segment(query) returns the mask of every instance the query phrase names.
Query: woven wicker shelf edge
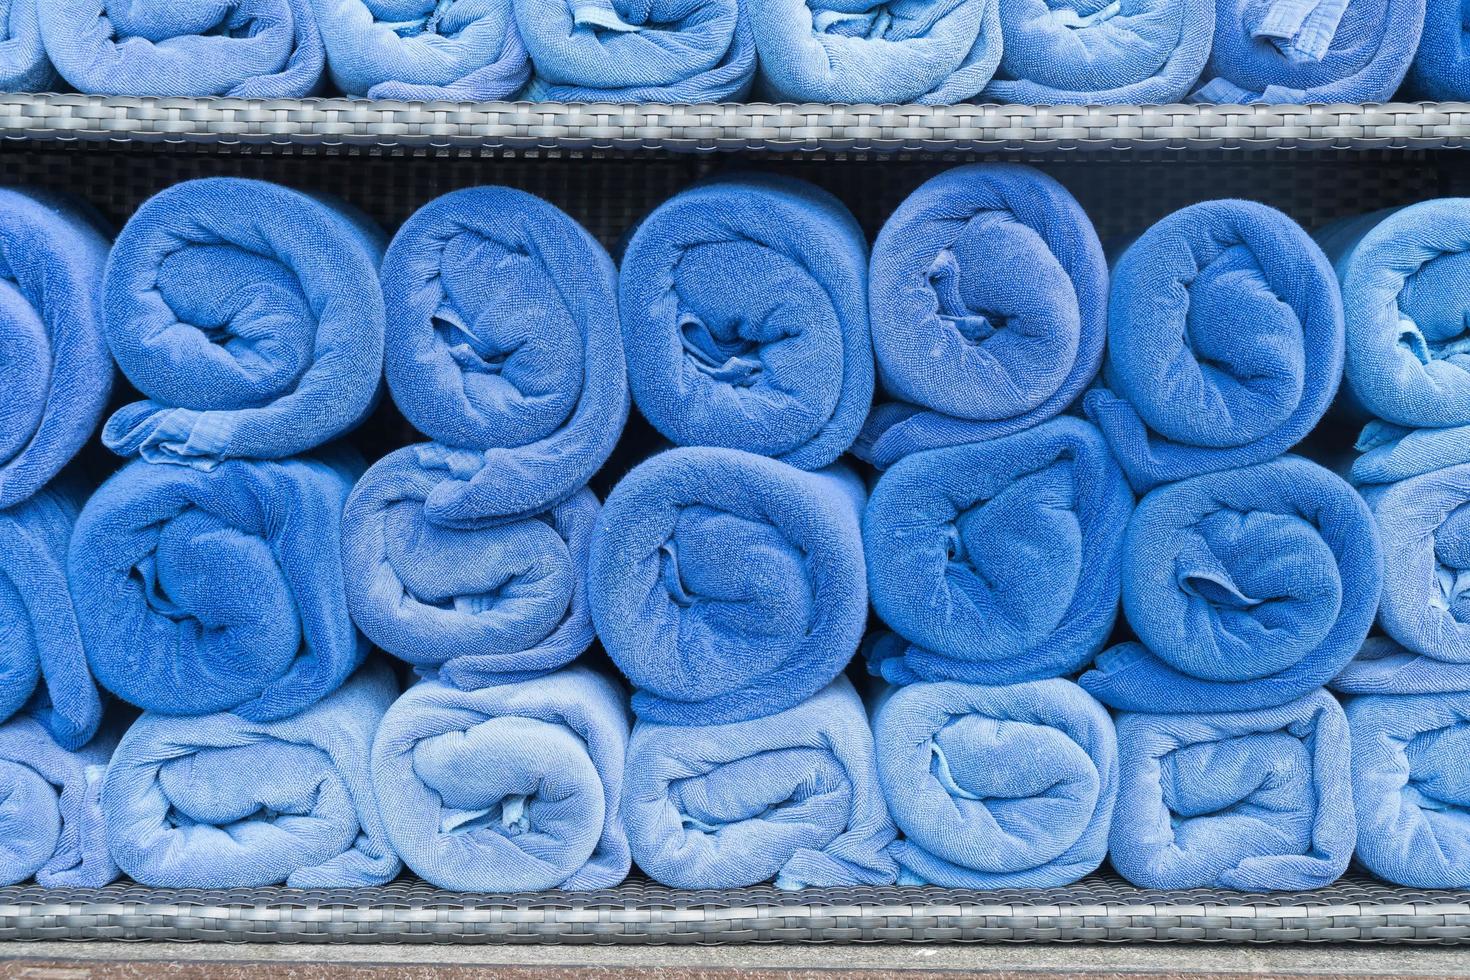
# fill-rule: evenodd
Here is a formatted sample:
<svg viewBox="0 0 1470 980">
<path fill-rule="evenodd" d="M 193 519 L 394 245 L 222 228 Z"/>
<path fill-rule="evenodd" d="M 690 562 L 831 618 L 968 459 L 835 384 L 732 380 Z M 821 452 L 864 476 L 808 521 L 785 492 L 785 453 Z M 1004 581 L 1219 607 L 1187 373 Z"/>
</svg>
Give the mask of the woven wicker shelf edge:
<svg viewBox="0 0 1470 980">
<path fill-rule="evenodd" d="M 0 94 L 0 137 L 7 141 L 83 142 L 109 144 L 205 144 L 222 151 L 315 146 L 358 152 L 388 149 L 469 150 L 509 153 L 545 151 L 636 152 L 997 152 L 1256 149 L 1347 150 L 1453 149 L 1470 145 L 1470 103 L 1409 103 L 1290 106 L 1111 106 L 1095 107 L 736 104 L 708 105 L 514 103 L 429 103 L 335 99 L 263 100 L 28 94 Z"/>
</svg>

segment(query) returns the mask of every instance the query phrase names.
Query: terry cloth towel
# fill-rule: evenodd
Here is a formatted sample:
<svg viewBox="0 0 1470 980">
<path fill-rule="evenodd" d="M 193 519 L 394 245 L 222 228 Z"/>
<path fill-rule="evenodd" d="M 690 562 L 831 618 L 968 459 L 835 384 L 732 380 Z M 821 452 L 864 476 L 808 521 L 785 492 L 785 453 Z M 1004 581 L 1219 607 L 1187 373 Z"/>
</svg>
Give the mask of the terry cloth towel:
<svg viewBox="0 0 1470 980">
<path fill-rule="evenodd" d="M 459 891 L 502 892 L 607 889 L 622 882 L 631 865 L 620 806 L 630 722 L 624 691 L 613 681 L 585 667 L 573 667 L 535 679 L 466 692 L 429 680 L 419 682 L 399 699 L 384 718 L 373 748 L 373 777 L 390 840 L 411 869 L 436 886 Z"/>
<path fill-rule="evenodd" d="M 103 335 L 98 295 L 109 245 L 99 229 L 100 219 L 84 206 L 57 194 L 0 189 L 0 263 L 5 270 L 0 282 L 0 508 L 9 508 L 31 497 L 62 470 L 91 435 L 110 396 L 114 371 Z"/>
<path fill-rule="evenodd" d="M 1461 0 L 1427 0 L 1423 33 L 1408 75 L 1407 86 L 1417 97 L 1433 101 L 1463 101 L 1470 98 L 1470 32 L 1466 32 L 1464 7 Z"/>
<path fill-rule="evenodd" d="M 108 850 L 103 810 L 100 797 L 104 773 L 118 739 L 113 732 L 103 732 L 82 748 L 70 751 L 60 746 L 34 717 L 22 715 L 0 725 L 0 851 L 0 885 L 10 886 L 32 878 L 42 887 L 99 888 L 115 880 L 119 872 Z"/>
<path fill-rule="evenodd" d="M 362 462 L 342 451 L 280 462 L 227 461 L 212 471 L 135 461 L 108 480 L 89 500 L 72 535 L 68 575 L 84 642 L 95 676 L 104 687 L 144 709 L 174 715 L 192 715 L 231 710 L 254 723 L 293 716 L 339 687 L 361 661 L 366 649 L 349 618 L 343 586 L 339 527 L 343 506 Z"/>
<path fill-rule="evenodd" d="M 405 447 L 386 456 L 367 471 L 348 499 L 342 522 L 343 562 L 347 599 L 355 623 L 374 644 L 453 686 L 470 689 L 532 676 L 564 666 L 588 648 L 594 639 L 585 586 L 587 554 L 599 504 L 590 490 L 582 489 L 564 502 L 535 515 L 511 521 L 488 520 L 441 524 L 428 518 L 426 503 L 449 475 L 460 452 L 432 443 Z"/>
<path fill-rule="evenodd" d="M 841 677 L 809 699 L 768 718 L 724 724 L 661 724 L 641 719 L 635 727 L 629 749 L 623 808 L 637 866 L 662 884 L 677 888 L 735 888 L 775 879 L 779 888 L 893 884 L 898 868 L 887 850 L 896 836 L 877 782 L 872 733 L 859 698 L 848 679 Z"/>
<path fill-rule="evenodd" d="M 940 105 L 973 101 L 992 78 L 1001 56 L 1002 44 L 998 0 L 936 0 L 930 3 L 885 3 L 880 0 L 760 0 L 747 5 L 759 58 L 759 77 L 768 101 L 832 103 L 912 103 Z"/>
<path fill-rule="evenodd" d="M 0 90 L 11 92 L 32 92 L 55 91 L 57 78 L 55 70 L 46 54 L 39 26 L 37 0 L 20 0 L 9 5 L 0 21 Z"/>
<path fill-rule="evenodd" d="M 923 184 L 887 221 L 874 246 L 870 272 L 870 315 L 879 376 L 888 394 L 906 404 L 877 408 L 854 452 L 883 469 L 908 452 L 993 438 L 1029 428 L 1062 412 L 1093 379 L 1101 362 L 1106 331 L 1107 268 L 1097 235 L 1081 207 L 1059 183 L 1029 167 L 1006 164 L 976 164 L 952 169 Z"/>
<path fill-rule="evenodd" d="M 916 684 L 886 691 L 874 715 L 878 776 L 889 809 L 904 837 L 892 847 L 907 883 L 978 889 L 1055 887 L 1073 883 L 1098 868 L 1104 857 L 1118 787 L 1116 735 L 1107 710 L 1070 681 L 1052 679 L 999 687 L 949 682 Z"/>
<path fill-rule="evenodd" d="M 113 857 L 127 874 L 146 886 L 174 888 L 246 888 L 281 884 L 305 889 L 380 886 L 396 876 L 402 865 L 387 843 L 374 794 L 369 757 L 374 733 L 398 690 L 390 670 L 378 662 L 367 665 L 335 693 L 297 715 L 271 722 L 250 721 L 230 712 L 182 718 L 148 712 L 132 725 L 118 746 L 101 791 Z"/>
<path fill-rule="evenodd" d="M 1320 689 L 1287 704 L 1257 711 L 1190 714 L 1122 714 L 1117 718 L 1120 788 L 1110 838 L 1110 859 L 1115 869 L 1138 887 L 1170 889 L 1220 887 L 1244 891 L 1305 890 L 1323 887 L 1340 878 L 1351 858 L 1356 837 L 1347 721 L 1335 698 Z"/>
<path fill-rule="evenodd" d="M 438 198 L 416 212 L 395 236 L 382 266 L 389 327 L 386 374 L 394 400 L 410 422 L 436 442 L 477 452 L 446 454 L 448 473 L 428 495 L 424 512 L 428 521 L 448 525 L 478 522 L 490 517 L 530 517 L 571 496 L 604 464 L 621 434 L 628 413 L 628 395 L 615 292 L 615 269 L 606 252 L 581 226 L 548 202 L 505 186 L 461 190 Z"/>
<path fill-rule="evenodd" d="M 225 177 L 188 181 L 171 187 L 145 202 L 123 228 L 107 264 L 103 301 L 107 340 L 124 374 L 149 399 L 119 409 L 106 424 L 102 440 L 117 453 L 208 469 L 227 458 L 279 459 L 305 452 L 355 427 L 372 407 L 382 374 L 384 311 L 376 274 L 382 239 L 362 216 L 297 191 L 259 181 Z"/>
<path fill-rule="evenodd" d="M 11 717 L 37 695 L 31 709 L 63 750 L 77 750 L 96 734 L 102 715 L 102 704 L 89 668 L 66 576 L 67 549 L 85 496 L 84 488 L 64 478 L 22 504 L 0 512 L 0 722 Z"/>
<path fill-rule="evenodd" d="M 1335 263 L 1348 316 L 1346 368 L 1347 387 L 1360 405 L 1379 419 L 1409 427 L 1442 427 L 1470 425 L 1470 336 L 1465 323 L 1470 312 L 1470 198 L 1448 198 L 1338 222 L 1320 232 L 1318 238 Z"/>
<path fill-rule="evenodd" d="M 1101 654 L 1094 670 L 1082 676 L 1081 685 L 1105 703 L 1120 710 L 1170 712 L 1246 710 L 1283 704 L 1329 681 L 1360 648 L 1374 618 L 1382 581 L 1382 557 L 1371 514 L 1359 495 L 1334 474 L 1301 458 L 1288 456 L 1269 463 L 1205 476 L 1156 490 L 1141 501 L 1127 529 L 1122 568 L 1124 614 L 1142 643 L 1125 643 Z"/>
<path fill-rule="evenodd" d="M 537 101 L 629 103 L 714 103 L 743 101 L 750 90 L 756 68 L 756 52 L 744 0 L 513 0 L 515 19 L 534 65 L 534 76 L 523 97 Z"/>
<path fill-rule="evenodd" d="M 183 2 L 168 0 L 38 0 L 40 30 L 49 58 L 69 84 L 84 93 L 127 96 L 228 97 L 246 99 L 280 99 L 307 96 L 318 86 L 325 62 L 322 42 L 307 0 L 237 0 L 233 2 Z"/>
<path fill-rule="evenodd" d="M 1258 203 L 1226 200 L 1192 205 L 1155 224 L 1122 255 L 1113 271 L 1108 324 L 1108 355 L 1101 387 L 1085 396 L 1086 413 L 1098 424 L 1137 491 L 1145 491 L 1163 483 L 1269 460 L 1288 450 L 1310 432 L 1332 401 L 1342 376 L 1344 340 L 1342 302 L 1329 262 L 1305 231 L 1284 214 Z"/>
<path fill-rule="evenodd" d="M 1064 0 L 1000 0 L 1000 13 L 1004 47 L 997 75 L 983 93 L 985 101 L 1043 105 L 1164 104 L 1180 101 L 1196 83 L 1209 55 L 1215 23 L 1215 0 L 1092 0 L 1080 4 Z"/>
<path fill-rule="evenodd" d="M 1464 888 L 1470 885 L 1470 772 L 1465 763 L 1470 750 L 1470 695 L 1463 688 L 1455 692 L 1365 696 L 1350 699 L 1345 707 L 1352 738 L 1352 781 L 1357 814 L 1357 859 L 1377 876 L 1399 885 L 1423 888 Z"/>
<path fill-rule="evenodd" d="M 767 458 L 729 449 L 685 448 L 660 453 L 637 467 L 612 490 L 598 519 L 589 556 L 589 603 L 598 634 L 609 654 L 637 688 L 631 705 L 640 718 L 672 725 L 718 724 L 753 719 L 792 707 L 828 685 L 855 654 L 867 620 L 867 595 L 859 520 L 865 492 L 857 478 L 842 466 L 810 473 Z"/>
<path fill-rule="evenodd" d="M 1033 429 L 988 442 L 920 452 L 905 457 L 880 477 L 863 516 L 864 551 L 873 603 L 882 619 L 911 643 L 883 644 L 875 665 L 891 683 L 952 679 L 981 684 L 1007 684 L 1073 673 L 1100 652 L 1116 622 L 1124 535 L 1134 503 L 1125 479 L 1096 429 L 1079 419 L 1062 416 Z"/>
<path fill-rule="evenodd" d="M 1403 80 L 1418 46 L 1425 16 L 1426 0 L 1217 0 L 1213 48 L 1200 85 L 1190 101 L 1217 104 L 1285 104 L 1385 102 L 1391 98 Z"/>
<path fill-rule="evenodd" d="M 331 79 L 345 94 L 378 99 L 473 102 L 506 99 L 522 88 L 531 75 L 526 50 L 515 24 L 510 0 L 309 0 L 321 29 Z"/>
<path fill-rule="evenodd" d="M 813 185 L 793 179 L 748 175 L 712 181 L 680 194 L 656 209 L 637 229 L 623 256 L 619 281 L 619 302 L 632 396 L 645 416 L 674 444 L 720 446 L 767 455 L 807 470 L 827 466 L 852 445 L 872 403 L 874 374 L 867 306 L 867 246 L 856 220 L 834 197 Z"/>
</svg>

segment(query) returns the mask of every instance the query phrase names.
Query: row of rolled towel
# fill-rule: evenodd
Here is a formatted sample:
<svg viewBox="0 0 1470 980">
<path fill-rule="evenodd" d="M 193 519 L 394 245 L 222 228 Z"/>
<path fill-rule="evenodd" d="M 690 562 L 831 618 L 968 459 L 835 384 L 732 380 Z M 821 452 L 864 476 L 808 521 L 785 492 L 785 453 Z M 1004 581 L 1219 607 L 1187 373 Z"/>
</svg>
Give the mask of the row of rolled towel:
<svg viewBox="0 0 1470 980">
<path fill-rule="evenodd" d="M 458 192 L 430 204 L 389 245 L 350 209 L 256 181 L 206 180 L 175 186 L 140 208 L 109 253 L 95 217 L 40 195 L 5 194 L 6 342 L 16 354 L 0 498 L 7 505 L 7 665 L 32 716 L 66 749 L 83 745 L 102 717 L 92 679 L 148 711 L 105 768 L 106 740 L 84 749 L 80 796 L 135 785 L 100 824 L 125 870 L 162 884 L 141 853 L 186 863 L 184 839 L 225 848 L 300 831 L 315 844 L 374 836 L 362 789 L 372 783 L 385 829 L 367 849 L 327 848 L 272 879 L 407 863 L 450 887 L 509 888 L 503 868 L 486 884 L 477 847 L 566 873 L 519 887 L 594 887 L 577 875 L 619 818 L 644 870 L 674 884 L 833 884 L 887 880 L 1056 883 L 1103 856 L 1140 883 L 1299 887 L 1330 881 L 1353 851 L 1392 880 L 1436 884 L 1423 852 L 1464 848 L 1464 812 L 1443 754 L 1454 747 L 1458 522 L 1441 518 L 1404 579 L 1379 559 L 1406 522 L 1320 467 L 1284 453 L 1310 431 L 1334 396 L 1346 357 L 1352 394 L 1403 430 L 1377 423 L 1359 465 L 1410 460 L 1436 474 L 1462 436 L 1446 405 L 1460 366 L 1463 201 L 1431 202 L 1324 233 L 1341 275 L 1300 227 L 1261 205 L 1213 201 L 1170 216 L 1123 250 L 1110 275 L 1091 223 L 1061 186 L 1024 166 L 959 167 L 921 187 L 888 222 L 872 250 L 836 199 L 798 182 L 756 176 L 705 183 L 656 210 L 630 236 L 619 271 L 584 230 L 548 204 L 502 187 Z M 102 438 L 133 461 L 89 498 L 54 478 L 90 432 L 107 398 L 111 355 L 147 398 L 114 414 Z M 395 451 L 370 468 L 336 443 L 372 406 L 383 362 L 394 403 L 434 441 Z M 602 508 L 584 486 L 621 433 L 630 388 L 643 413 L 680 449 L 656 455 L 622 479 Z M 876 695 L 876 749 L 855 692 L 838 677 L 863 638 L 870 596 L 894 634 L 869 638 L 868 664 L 899 690 Z M 323 782 L 323 728 L 413 759 Z M 1409 645 L 1389 603 L 1439 618 L 1437 634 L 1386 661 L 1364 645 L 1384 581 L 1384 634 Z M 633 686 L 633 736 L 617 687 L 568 664 L 592 643 L 593 628 Z M 934 706 L 1014 698 L 1074 719 L 1049 723 Z M 389 710 L 395 690 L 354 628 L 426 676 Z M 596 736 L 542 703 L 568 683 L 603 716 Z M 1351 741 L 1324 683 L 1358 696 L 1370 726 Z M 1120 762 L 1110 771 L 1101 701 L 1123 712 Z M 883 472 L 870 493 L 838 456 L 854 448 Z M 940 717 L 927 736 L 885 727 L 889 711 Z M 373 713 L 368 701 L 404 725 L 319 719 L 312 712 Z M 202 762 L 190 739 L 217 727 L 224 753 Z M 1120 599 L 1136 640 L 1106 650 Z M 570 762 L 568 730 L 604 751 Z M 595 775 L 603 802 L 589 831 L 585 791 Z M 1388 745 L 1348 779 L 1348 753 Z M 963 825 L 926 823 L 945 798 Z M 885 778 L 886 755 L 923 748 Z M 307 820 L 320 800 L 335 801 L 337 818 Z M 876 374 L 890 399 L 870 412 Z M 1370 856 L 1387 848 L 1408 871 Z"/>
<path fill-rule="evenodd" d="M 1413 95 L 1435 99 L 1465 99 L 1470 85 L 1459 0 L 1116 0 L 953 0 L 912 6 L 867 0 L 573 0 L 262 0 L 248 5 L 90 0 L 19 0 L 8 9 L 0 55 L 0 89 L 46 91 L 61 78 L 82 92 L 127 95 L 286 98 L 320 93 L 327 80 L 346 95 L 389 99 L 475 101 L 512 98 L 572 102 L 718 102 L 757 97 L 796 102 L 1114 104 L 1200 102 L 1351 103 L 1388 100 L 1408 75 Z"/>
</svg>

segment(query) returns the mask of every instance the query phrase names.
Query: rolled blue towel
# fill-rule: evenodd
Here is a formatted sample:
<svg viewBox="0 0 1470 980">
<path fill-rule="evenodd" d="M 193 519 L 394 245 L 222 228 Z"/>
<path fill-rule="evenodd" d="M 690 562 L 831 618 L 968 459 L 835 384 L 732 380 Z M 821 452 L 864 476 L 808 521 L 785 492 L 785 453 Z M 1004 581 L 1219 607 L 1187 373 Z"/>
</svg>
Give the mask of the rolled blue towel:
<svg viewBox="0 0 1470 980">
<path fill-rule="evenodd" d="M 99 229 L 100 220 L 84 206 L 54 193 L 0 189 L 0 261 L 6 272 L 0 283 L 0 508 L 10 508 L 35 494 L 64 468 L 94 431 L 110 395 L 114 373 L 103 332 L 98 293 L 110 245 Z"/>
<path fill-rule="evenodd" d="M 85 93 L 133 96 L 223 96 L 246 99 L 280 99 L 306 96 L 316 90 L 323 71 L 324 50 L 308 0 L 251 0 L 180 3 L 173 0 L 38 0 L 40 29 L 50 60 L 70 85 Z"/>
<path fill-rule="evenodd" d="M 1371 514 L 1359 495 L 1336 475 L 1299 457 L 1288 456 L 1269 463 L 1204 476 L 1156 490 L 1141 501 L 1129 525 L 1123 556 L 1123 611 L 1141 642 L 1128 642 L 1104 652 L 1080 684 L 1105 703 L 1120 710 L 1174 712 L 1244 710 L 1278 705 L 1302 696 L 1331 679 L 1359 649 L 1373 621 L 1382 582 L 1382 556 Z"/>
<path fill-rule="evenodd" d="M 1132 244 L 1115 264 L 1108 313 L 1108 353 L 1102 387 L 1086 394 L 1085 411 L 1099 426 L 1136 489 L 1141 492 L 1167 482 L 1269 460 L 1288 450 L 1310 432 L 1332 401 L 1341 379 L 1344 347 L 1343 306 L 1329 262 L 1305 231 L 1283 213 L 1254 202 L 1224 200 L 1192 205 L 1163 219 Z"/>
<path fill-rule="evenodd" d="M 39 25 L 37 0 L 21 0 L 8 7 L 4 21 L 0 26 L 0 91 L 15 92 L 33 92 L 54 91 L 58 77 L 46 53 Z"/>
<path fill-rule="evenodd" d="M 373 406 L 382 372 L 384 311 L 376 273 L 382 245 L 379 233 L 360 215 L 294 190 L 255 180 L 223 177 L 194 180 L 174 185 L 146 201 L 120 233 L 106 268 L 103 302 L 107 341 L 125 375 L 148 399 L 119 409 L 106 424 L 102 440 L 117 453 L 207 469 L 228 458 L 277 459 L 303 453 L 355 427 Z"/>
<path fill-rule="evenodd" d="M 32 709 L 61 749 L 77 750 L 95 735 L 102 718 L 102 704 L 89 667 L 66 575 L 67 550 L 86 492 L 82 486 L 64 478 L 22 504 L 0 512 L 0 624 L 0 722 L 11 717 L 36 696 Z"/>
<path fill-rule="evenodd" d="M 996 76 L 982 94 L 986 101 L 1044 105 L 1157 104 L 1181 101 L 1196 83 L 1209 55 L 1215 24 L 1215 0 L 1126 0 L 1077 4 L 1055 0 L 1000 0 L 1000 14 L 1005 46 Z"/>
<path fill-rule="evenodd" d="M 1464 888 L 1470 885 L 1470 774 L 1464 762 L 1470 747 L 1470 695 L 1463 687 L 1453 692 L 1361 696 L 1347 700 L 1346 714 L 1352 737 L 1352 780 L 1357 816 L 1357 859 L 1374 874 L 1392 883 L 1419 888 Z"/>
<path fill-rule="evenodd" d="M 629 849 L 620 808 L 630 721 L 624 691 L 613 681 L 583 666 L 524 681 L 466 692 L 429 680 L 418 682 L 395 703 L 384 719 L 373 748 L 373 778 L 391 842 L 410 868 L 433 884 L 453 890 L 487 892 L 601 889 L 620 884 L 630 869 Z"/>
<path fill-rule="evenodd" d="M 83 747 L 69 750 L 59 745 L 39 721 L 24 714 L 0 725 L 0 795 L 6 800 L 0 818 L 0 885 L 10 886 L 32 878 L 43 887 L 97 888 L 107 885 L 118 876 L 118 868 L 109 854 L 101 795 L 104 774 L 118 739 L 113 731 L 105 731 Z"/>
<path fill-rule="evenodd" d="M 226 461 L 212 471 L 134 461 L 111 478 L 87 501 L 72 538 L 67 570 L 82 636 L 95 676 L 102 685 L 138 707 L 170 715 L 196 715 L 229 710 L 250 721 L 264 723 L 294 715 L 336 690 L 363 659 L 365 646 L 349 618 L 343 586 L 339 527 L 343 506 L 362 463 L 346 451 L 277 462 Z"/>
<path fill-rule="evenodd" d="M 1098 868 L 1106 854 L 1109 829 L 1118 788 L 1117 746 L 1113 723 L 1106 710 L 1072 682 L 1054 679 L 997 687 L 948 682 L 914 684 L 887 691 L 874 715 L 878 776 L 888 808 L 903 836 L 892 848 L 905 882 L 977 889 L 1060 886 L 1073 883 Z"/>
<path fill-rule="evenodd" d="M 1338 222 L 1322 230 L 1317 237 L 1335 264 L 1347 312 L 1346 380 L 1349 390 L 1360 405 L 1377 418 L 1407 427 L 1450 427 L 1470 424 L 1470 344 L 1463 335 L 1470 299 L 1470 198 L 1445 198 Z"/>
<path fill-rule="evenodd" d="M 1080 419 L 1065 417 L 989 442 L 924 451 L 905 457 L 884 473 L 874 489 L 863 517 L 864 549 L 873 604 L 883 620 L 909 642 L 874 644 L 874 666 L 891 682 L 954 680 L 997 685 L 1069 674 L 1084 666 L 1102 649 L 1116 622 L 1124 537 L 1134 501 L 1124 477 L 1097 431 Z"/>
<path fill-rule="evenodd" d="M 328 71 L 335 85 L 348 95 L 380 99 L 472 102 L 505 99 L 523 88 L 532 69 L 513 16 L 511 0 L 470 0 L 458 3 L 441 0 L 307 0 L 314 11 L 326 50 Z"/>
<path fill-rule="evenodd" d="M 183 718 L 147 712 L 129 728 L 115 752 L 101 791 L 112 854 L 123 871 L 144 885 L 172 888 L 245 888 L 281 884 L 302 888 L 366 887 L 384 884 L 398 874 L 402 864 L 387 842 L 372 782 L 369 757 L 375 732 L 398 689 L 387 665 L 371 662 L 329 697 L 293 716 L 269 722 L 250 721 L 230 712 Z"/>
<path fill-rule="evenodd" d="M 636 864 L 656 881 L 674 888 L 735 888 L 775 879 L 779 888 L 893 884 L 898 869 L 888 850 L 896 835 L 875 774 L 873 737 L 859 697 L 846 677 L 840 677 L 812 697 L 771 717 L 723 724 L 663 724 L 642 720 L 633 728 L 622 806 Z"/>
<path fill-rule="evenodd" d="M 470 689 L 541 674 L 569 663 L 592 644 L 594 633 L 586 599 L 585 575 L 591 534 L 600 506 L 591 491 L 584 489 L 543 513 L 513 521 L 489 520 L 441 525 L 428 517 L 429 501 L 454 468 L 457 451 L 432 443 L 404 447 L 374 464 L 353 489 L 342 518 L 343 566 L 348 606 L 358 627 L 379 647 L 453 686 Z"/>
<path fill-rule="evenodd" d="M 1408 88 L 1417 96 L 1432 101 L 1463 101 L 1470 98 L 1470 39 L 1465 31 L 1463 5 L 1459 0 L 1427 0 L 1423 32 L 1407 78 Z"/>
<path fill-rule="evenodd" d="M 843 466 L 810 473 L 768 458 L 728 449 L 682 448 L 658 454 L 634 469 L 611 491 L 595 527 L 589 559 L 588 588 L 592 616 L 605 649 L 637 688 L 631 705 L 640 718 L 672 725 L 722 724 L 771 715 L 800 703 L 828 685 L 856 653 L 867 619 L 867 594 L 859 519 L 865 493 L 859 480 Z"/>
<path fill-rule="evenodd" d="M 396 234 L 383 262 L 382 281 L 388 304 L 387 380 L 396 404 L 415 427 L 442 444 L 477 451 L 450 455 L 449 474 L 429 496 L 424 514 L 430 521 L 451 526 L 496 517 L 530 517 L 571 496 L 604 464 L 623 430 L 629 401 L 618 317 L 613 263 L 603 248 L 576 222 L 546 201 L 507 187 L 478 187 L 443 195 L 416 212 Z"/>
<path fill-rule="evenodd" d="M 534 65 L 534 76 L 522 97 L 537 101 L 700 103 L 743 101 L 750 90 L 756 68 L 756 51 L 744 2 L 736 0 L 513 0 L 515 19 Z"/>
<path fill-rule="evenodd" d="M 639 225 L 621 259 L 619 302 L 631 390 L 642 413 L 674 444 L 730 447 L 770 456 L 804 469 L 825 467 L 853 444 L 871 406 L 874 374 L 867 305 L 867 246 L 860 227 L 839 201 L 816 186 L 792 179 L 749 175 L 706 182 L 665 202 Z"/>
<path fill-rule="evenodd" d="M 747 6 L 759 57 L 760 82 L 769 101 L 833 103 L 893 103 L 946 104 L 973 101 L 993 76 L 1001 56 L 1001 24 L 997 0 L 938 0 L 932 3 L 890 5 L 872 0 L 763 0 Z"/>
<path fill-rule="evenodd" d="M 1342 709 L 1331 695 L 1320 689 L 1287 704 L 1255 711 L 1188 714 L 1124 714 L 1117 716 L 1120 786 L 1109 843 L 1112 866 L 1138 887 L 1170 889 L 1218 887 L 1244 891 L 1306 890 L 1327 886 L 1344 873 L 1352 855 L 1356 836 L 1348 725 Z"/>
<path fill-rule="evenodd" d="M 1425 17 L 1424 0 L 1218 0 L 1212 53 L 1191 101 L 1218 104 L 1285 104 L 1382 102 L 1390 99 L 1404 79 L 1420 39 Z"/>
<path fill-rule="evenodd" d="M 1064 411 L 1093 379 L 1101 362 L 1106 331 L 1107 271 L 1102 249 L 1092 225 L 1076 200 L 1056 181 L 1031 168 L 1012 164 L 977 164 L 952 169 L 926 182 L 899 207 L 876 239 L 870 269 L 870 316 L 879 377 L 888 395 L 903 404 L 877 407 L 854 451 L 883 469 L 908 452 L 993 438 L 1029 428 Z"/>
</svg>

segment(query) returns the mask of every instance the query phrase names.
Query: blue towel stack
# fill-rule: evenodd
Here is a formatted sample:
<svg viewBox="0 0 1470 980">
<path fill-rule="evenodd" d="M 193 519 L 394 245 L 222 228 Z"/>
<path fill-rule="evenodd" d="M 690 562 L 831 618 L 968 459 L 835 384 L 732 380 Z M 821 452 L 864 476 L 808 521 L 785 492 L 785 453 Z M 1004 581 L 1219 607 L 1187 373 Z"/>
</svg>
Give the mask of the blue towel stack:
<svg viewBox="0 0 1470 980">
<path fill-rule="evenodd" d="M 1462 101 L 1470 97 L 1470 33 L 1465 30 L 1463 4 L 1457 0 L 1426 0 L 1423 32 L 1408 75 L 1407 86 L 1414 95 L 1423 99 L 1439 101 Z"/>
</svg>

